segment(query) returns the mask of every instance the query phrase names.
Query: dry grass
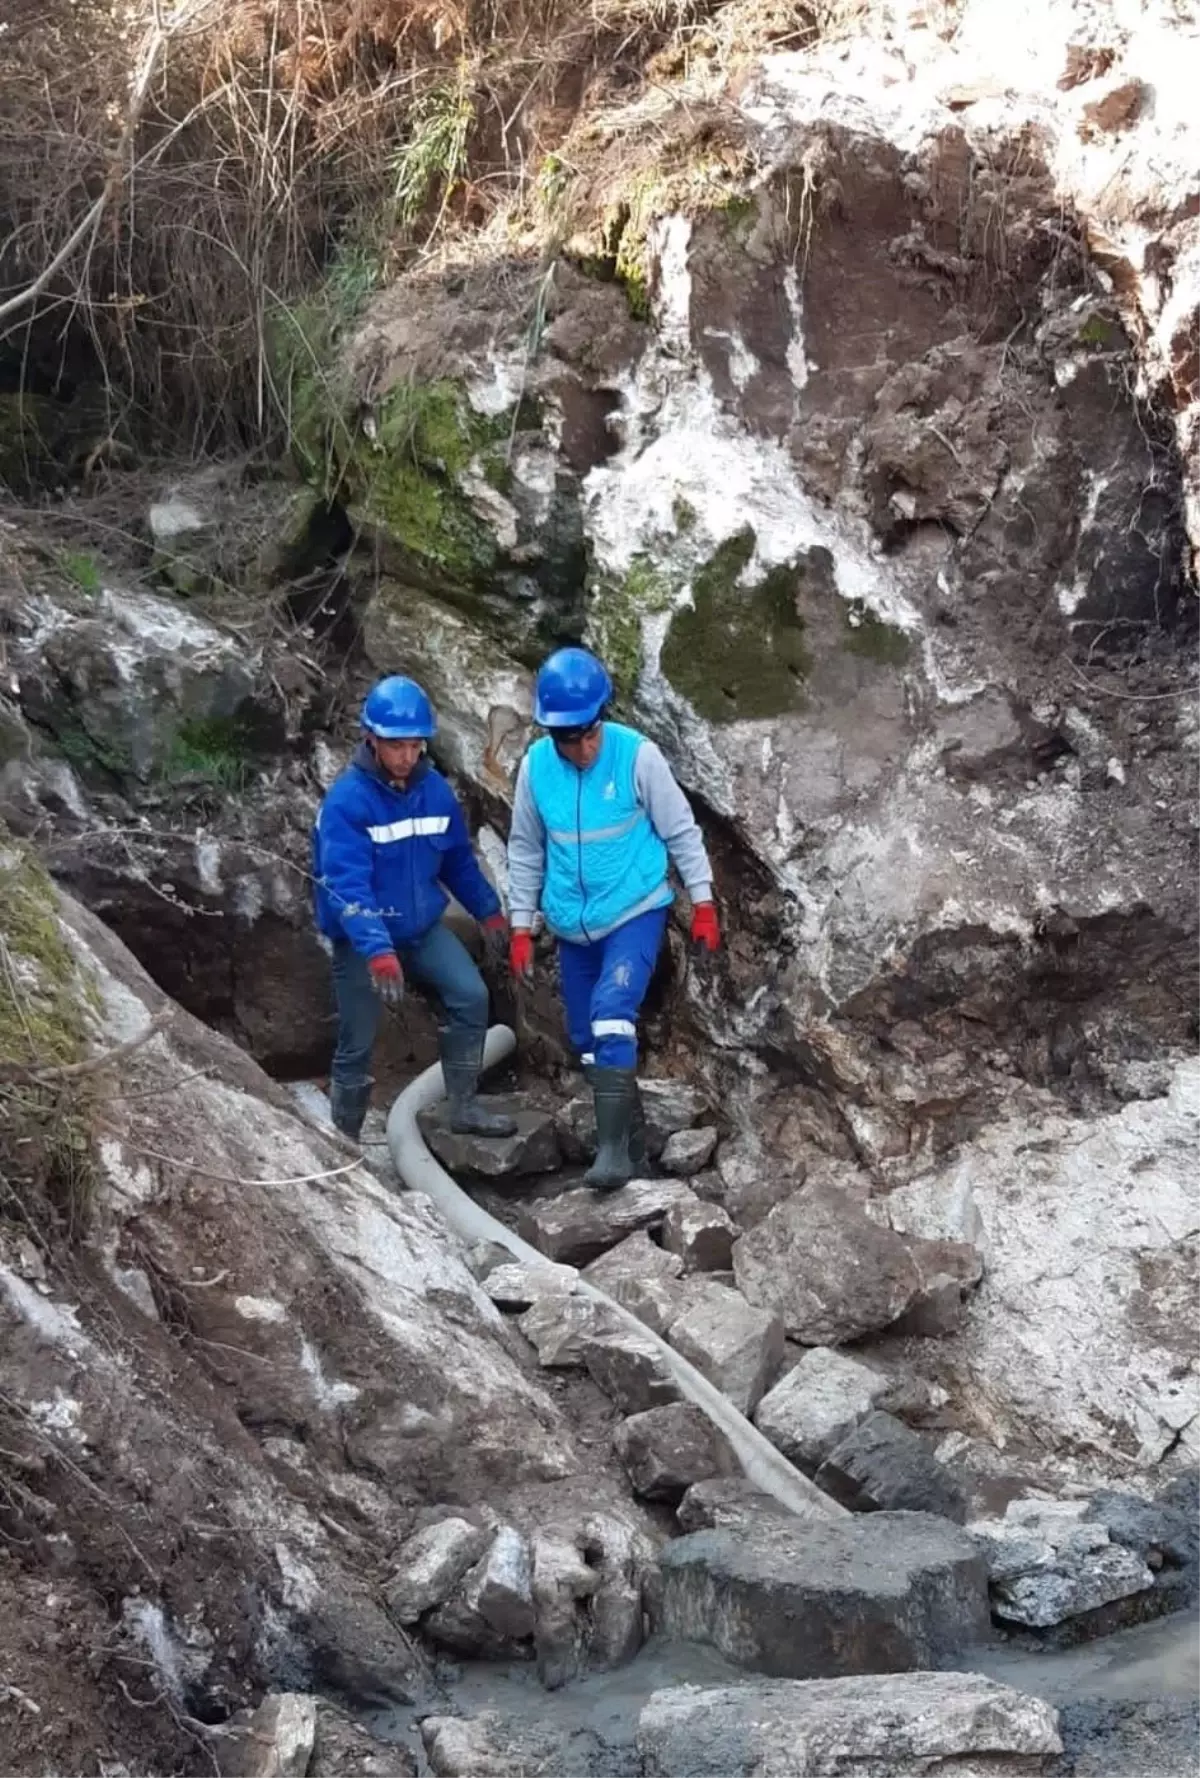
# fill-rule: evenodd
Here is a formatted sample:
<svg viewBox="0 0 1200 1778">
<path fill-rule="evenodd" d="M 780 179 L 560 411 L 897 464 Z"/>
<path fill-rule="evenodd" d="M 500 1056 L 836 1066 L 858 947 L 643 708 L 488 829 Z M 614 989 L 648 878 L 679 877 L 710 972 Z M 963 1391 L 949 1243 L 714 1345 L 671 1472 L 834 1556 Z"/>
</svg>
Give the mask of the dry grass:
<svg viewBox="0 0 1200 1778">
<path fill-rule="evenodd" d="M 142 438 L 156 425 L 193 452 L 265 436 L 276 412 L 267 345 L 278 306 L 291 304 L 339 257 L 389 277 L 455 237 L 494 240 L 529 220 L 548 161 L 583 116 L 680 80 L 714 90 L 741 56 L 766 43 L 801 45 L 856 9 L 856 0 L 400 0 L 142 0 L 11 0 L 0 36 L 0 373 L 20 360 L 42 385 L 103 367 L 113 437 L 129 422 Z"/>
</svg>

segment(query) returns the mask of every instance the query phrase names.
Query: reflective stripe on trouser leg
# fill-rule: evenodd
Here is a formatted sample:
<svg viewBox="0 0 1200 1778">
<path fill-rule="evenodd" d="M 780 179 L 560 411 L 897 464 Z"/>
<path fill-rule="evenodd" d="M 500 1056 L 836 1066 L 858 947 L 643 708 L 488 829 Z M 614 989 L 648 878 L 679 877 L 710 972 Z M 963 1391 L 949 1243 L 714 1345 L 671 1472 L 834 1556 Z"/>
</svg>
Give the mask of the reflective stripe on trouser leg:
<svg viewBox="0 0 1200 1778">
<path fill-rule="evenodd" d="M 647 912 L 615 929 L 594 948 L 603 951 L 603 962 L 591 997 L 590 1016 L 596 1067 L 635 1069 L 637 1062 L 637 1019 L 651 978 L 666 927 L 669 910 L 662 908 Z"/>
</svg>

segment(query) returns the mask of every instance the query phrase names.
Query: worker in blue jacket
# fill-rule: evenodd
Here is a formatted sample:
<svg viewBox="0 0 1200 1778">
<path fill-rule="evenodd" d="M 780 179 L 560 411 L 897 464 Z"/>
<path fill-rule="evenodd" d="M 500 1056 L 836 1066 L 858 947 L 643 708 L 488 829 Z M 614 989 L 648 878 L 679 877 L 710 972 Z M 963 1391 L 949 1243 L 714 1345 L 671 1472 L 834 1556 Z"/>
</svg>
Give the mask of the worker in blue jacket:
<svg viewBox="0 0 1200 1778">
<path fill-rule="evenodd" d="M 645 1159 L 636 1070 L 638 1015 L 661 947 L 673 894 L 667 864 L 674 862 L 692 903 L 692 939 L 715 952 L 720 931 L 712 893 L 712 869 L 692 810 L 658 747 L 635 729 L 603 719 L 614 688 L 602 663 L 583 648 L 567 647 L 552 654 L 536 676 L 535 719 L 548 732 L 529 749 L 518 772 L 508 850 L 512 970 L 521 979 L 533 968 L 532 924 L 539 908 L 556 939 L 569 1035 L 592 1086 L 599 1148 L 586 1182 L 604 1191 L 626 1183 Z"/>
<path fill-rule="evenodd" d="M 320 806 L 313 836 L 317 924 L 330 943 L 339 1031 L 331 1071 L 331 1110 L 334 1126 L 355 1141 L 361 1132 L 370 1095 L 369 1069 L 382 1003 L 399 1004 L 407 975 L 435 992 L 446 1014 L 439 1047 L 453 1130 L 489 1136 L 513 1134 L 513 1119 L 490 1111 L 476 1097 L 488 1019 L 488 991 L 463 943 L 442 922 L 451 892 L 481 924 L 490 943 L 504 945 L 508 929 L 498 898 L 475 859 L 462 810 L 449 784 L 425 756 L 426 744 L 436 731 L 436 717 L 425 691 L 411 679 L 395 676 L 383 679 L 369 694 L 362 709 L 363 742 Z"/>
</svg>

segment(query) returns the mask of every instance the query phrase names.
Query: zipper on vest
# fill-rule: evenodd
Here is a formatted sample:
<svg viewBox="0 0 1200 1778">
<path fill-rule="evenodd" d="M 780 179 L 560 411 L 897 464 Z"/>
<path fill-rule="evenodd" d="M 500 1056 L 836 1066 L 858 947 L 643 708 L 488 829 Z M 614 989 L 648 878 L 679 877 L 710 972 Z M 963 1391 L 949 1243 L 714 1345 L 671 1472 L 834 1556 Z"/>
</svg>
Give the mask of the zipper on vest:
<svg viewBox="0 0 1200 1778">
<path fill-rule="evenodd" d="M 581 899 L 579 922 L 585 944 L 592 942 L 585 923 L 585 914 L 587 894 L 583 866 L 582 835 L 582 772 L 576 766 L 577 776 L 577 843 L 578 877 Z"/>
</svg>

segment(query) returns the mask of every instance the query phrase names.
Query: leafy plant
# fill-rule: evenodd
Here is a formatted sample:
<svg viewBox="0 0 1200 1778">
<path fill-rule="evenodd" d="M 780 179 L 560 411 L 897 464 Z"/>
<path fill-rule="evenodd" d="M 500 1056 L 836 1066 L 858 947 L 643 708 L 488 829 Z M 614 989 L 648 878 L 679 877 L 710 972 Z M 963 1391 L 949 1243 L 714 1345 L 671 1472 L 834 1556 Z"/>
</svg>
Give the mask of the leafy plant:
<svg viewBox="0 0 1200 1778">
<path fill-rule="evenodd" d="M 94 557 L 86 552 L 79 551 L 73 552 L 65 551 L 59 557 L 60 565 L 63 571 L 81 590 L 92 596 L 98 595 L 102 589 L 102 576 L 100 568 Z"/>
<path fill-rule="evenodd" d="M 411 111 L 411 126 L 407 141 L 395 152 L 393 198 L 396 220 L 403 228 L 411 228 L 422 214 L 440 184 L 443 209 L 466 167 L 468 138 L 475 119 L 474 103 L 462 79 L 454 84 L 436 86 L 416 100 Z"/>
</svg>

